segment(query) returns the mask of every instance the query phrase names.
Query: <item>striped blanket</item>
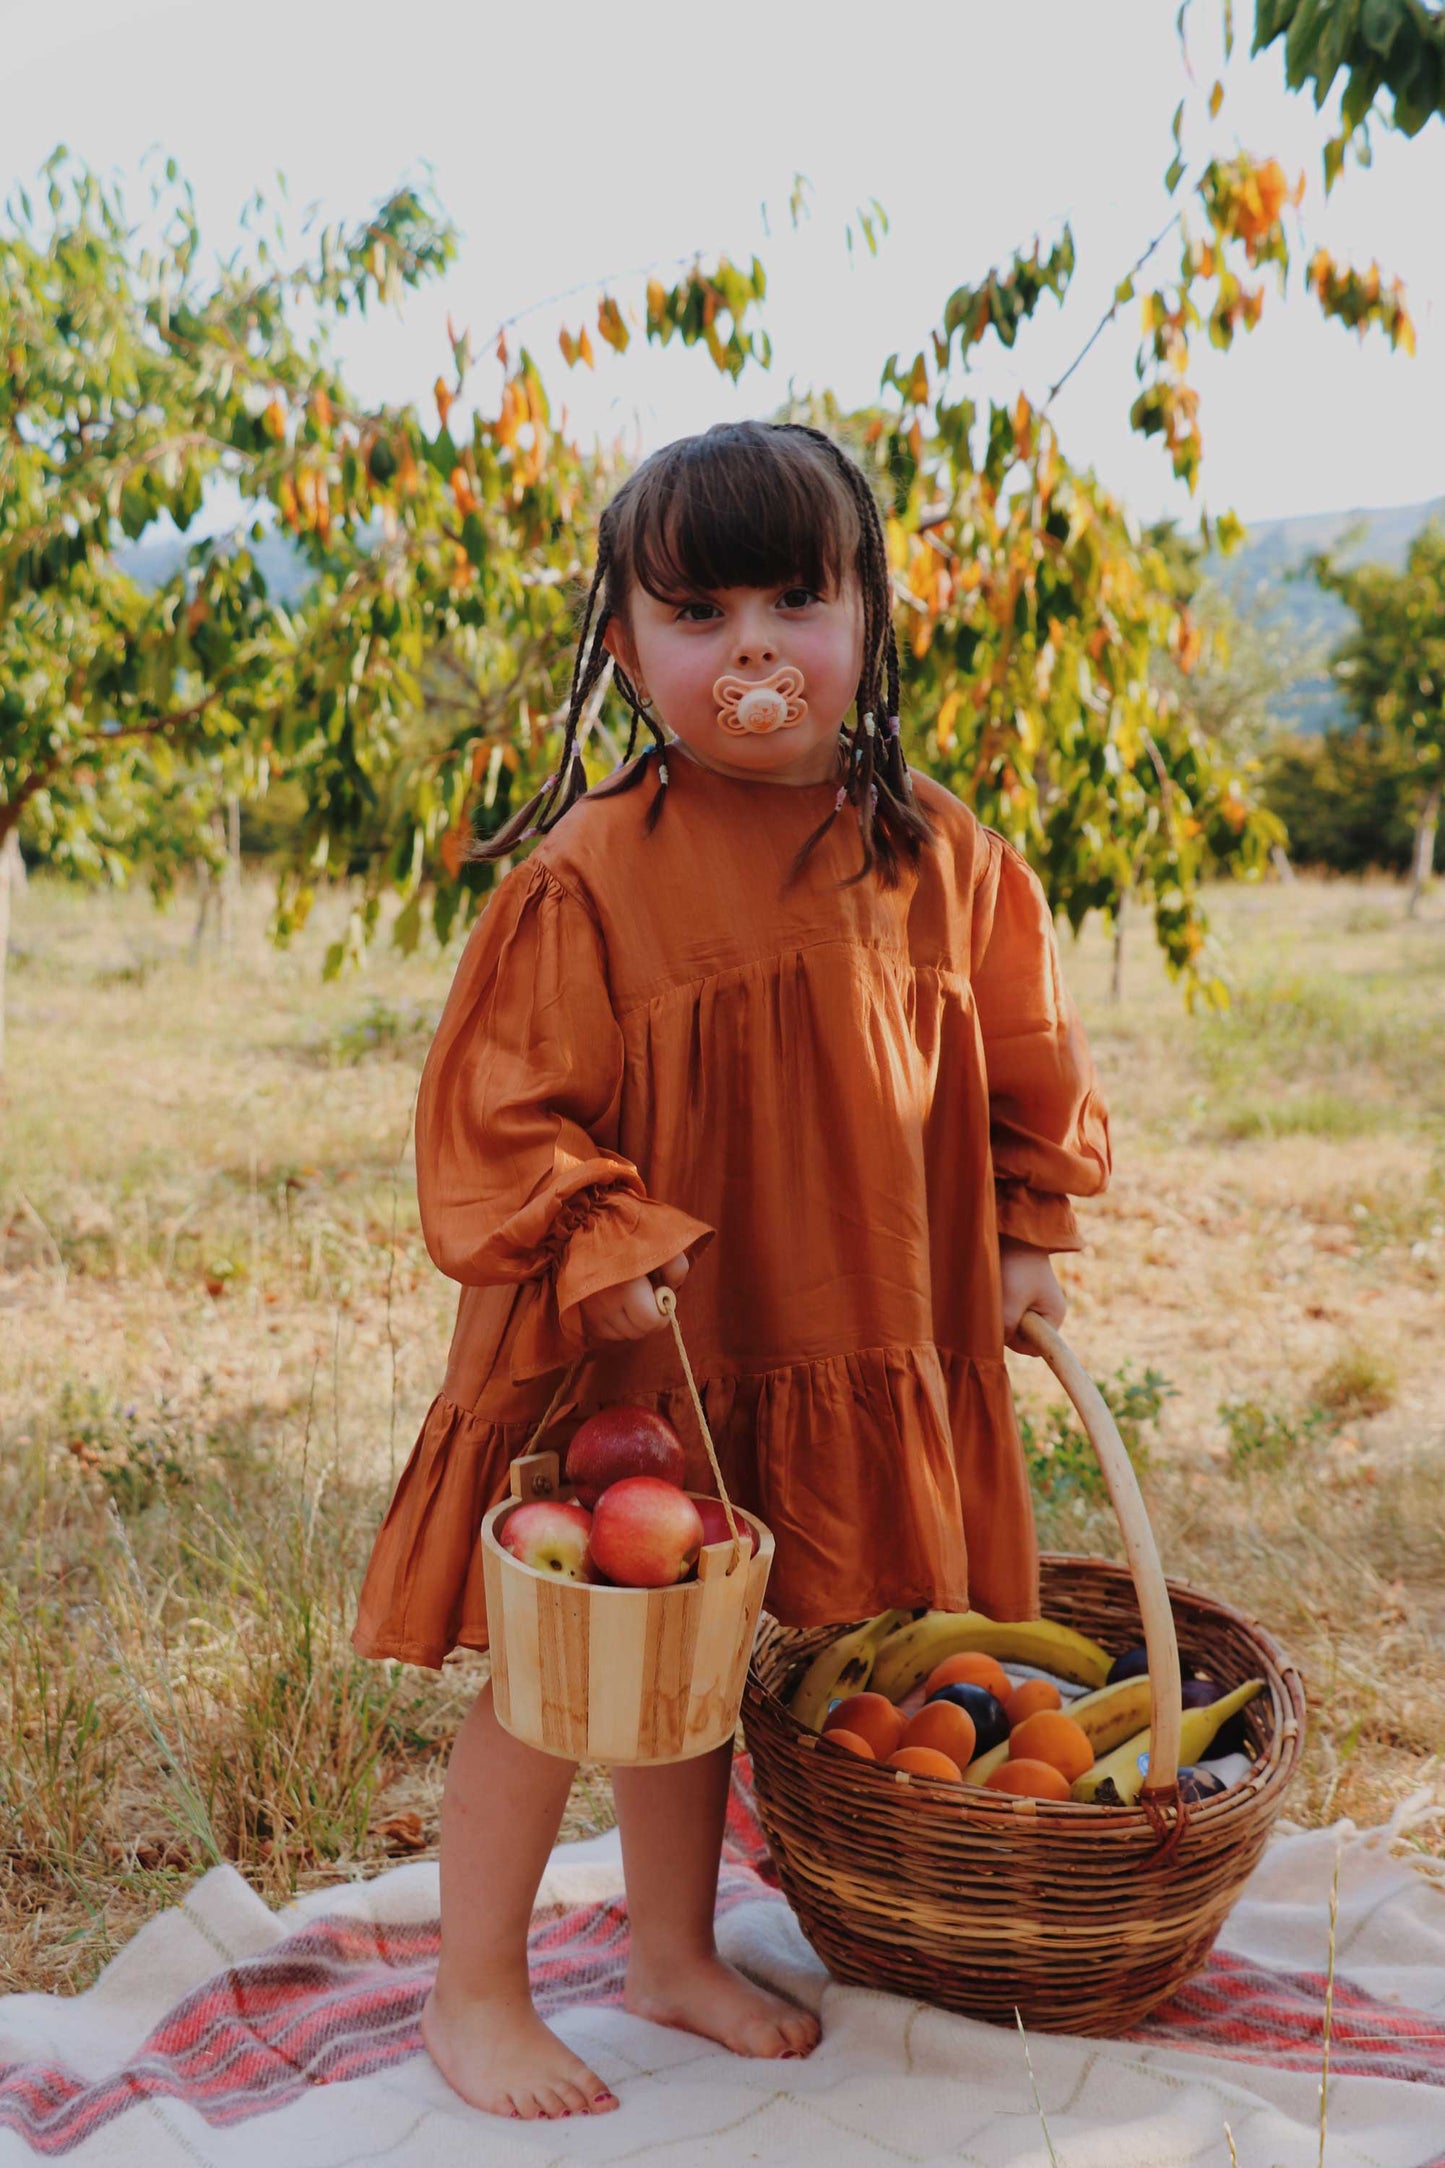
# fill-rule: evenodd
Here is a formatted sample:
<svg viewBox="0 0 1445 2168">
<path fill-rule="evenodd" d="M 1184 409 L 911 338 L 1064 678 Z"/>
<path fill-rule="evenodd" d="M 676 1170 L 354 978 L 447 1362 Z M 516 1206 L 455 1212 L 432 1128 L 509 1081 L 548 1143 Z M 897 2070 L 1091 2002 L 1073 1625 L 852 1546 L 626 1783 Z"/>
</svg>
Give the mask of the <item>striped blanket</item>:
<svg viewBox="0 0 1445 2168">
<path fill-rule="evenodd" d="M 1329 2168 L 1445 2168 L 1445 1893 L 1398 1856 L 1397 1831 L 1334 1830 L 1276 1835 L 1204 1972 L 1126 2041 L 1034 2036 L 1029 2042 L 904 1999 L 834 1984 L 808 1948 L 774 1882 L 740 1755 L 735 1767 L 719 1902 L 718 1942 L 735 1963 L 821 2012 L 824 2040 L 806 2062 L 757 2063 L 629 2016 L 620 2008 L 629 1932 L 615 1835 L 557 1849 L 538 1896 L 530 1943 L 538 2006 L 620 2094 L 619 2112 L 562 2123 L 504 2124 L 465 2106 L 421 2048 L 417 2018 L 439 1953 L 434 1861 L 313 1893 L 273 1915 L 231 1868 L 212 1869 L 179 1906 L 149 1922 L 84 1995 L 67 1999 L 19 1994 L 0 2000 L 0 2164 L 57 2158 L 80 2164 L 283 2168 L 643 2161 L 651 2168 L 749 2162 L 792 2168 L 826 2155 L 830 2168 L 951 2162 L 990 2168 L 1229 2168 L 1232 2144 L 1241 2168 L 1294 2168 L 1318 2161 L 1328 1897 L 1336 1856 L 1342 1864 L 1328 2100 Z"/>
</svg>

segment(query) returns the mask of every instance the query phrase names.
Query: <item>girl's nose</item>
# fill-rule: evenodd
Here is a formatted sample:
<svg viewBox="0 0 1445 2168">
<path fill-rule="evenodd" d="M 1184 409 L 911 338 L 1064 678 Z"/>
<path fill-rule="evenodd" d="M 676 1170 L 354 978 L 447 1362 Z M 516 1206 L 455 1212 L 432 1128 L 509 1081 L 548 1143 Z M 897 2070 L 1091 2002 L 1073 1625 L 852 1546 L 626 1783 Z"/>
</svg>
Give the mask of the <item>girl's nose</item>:
<svg viewBox="0 0 1445 2168">
<path fill-rule="evenodd" d="M 764 636 L 750 639 L 745 635 L 736 650 L 735 661 L 737 668 L 756 666 L 770 667 L 778 661 L 776 647 Z"/>
</svg>

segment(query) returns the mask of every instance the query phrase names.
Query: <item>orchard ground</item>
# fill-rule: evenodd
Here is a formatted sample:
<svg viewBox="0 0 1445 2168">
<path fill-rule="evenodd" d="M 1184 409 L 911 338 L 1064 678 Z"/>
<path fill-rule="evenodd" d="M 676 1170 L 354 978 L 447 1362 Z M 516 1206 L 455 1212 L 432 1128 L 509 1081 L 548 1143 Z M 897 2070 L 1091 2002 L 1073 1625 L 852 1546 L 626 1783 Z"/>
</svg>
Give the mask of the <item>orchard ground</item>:
<svg viewBox="0 0 1445 2168">
<path fill-rule="evenodd" d="M 267 945 L 265 886 L 247 883 L 229 945 L 192 946 L 192 905 L 157 916 L 143 896 L 90 895 L 37 880 L 16 902 L 0 1187 L 0 1986 L 78 1991 L 141 1923 L 217 1859 L 231 1859 L 268 1900 L 433 1849 L 448 1745 L 485 1672 L 485 1658 L 460 1657 L 435 1674 L 356 1660 L 346 1635 L 375 1524 L 442 1370 L 455 1293 L 429 1266 L 418 1232 L 408 1136 L 416 1076 L 456 959 L 377 950 L 364 977 L 320 983 L 328 909 L 288 954 Z M 1227 1016 L 1188 1015 L 1135 923 L 1120 1006 L 1108 1002 L 1110 954 L 1101 931 L 1063 946 L 1113 1107 L 1117 1175 L 1107 1197 L 1082 1209 L 1089 1249 L 1063 1261 L 1071 1339 L 1097 1376 L 1136 1393 L 1147 1492 L 1167 1569 L 1262 1618 L 1304 1665 L 1311 1708 L 1308 1752 L 1288 1808 L 1295 1820 L 1373 1822 L 1423 1787 L 1442 1809 L 1411 1841 L 1445 1857 L 1445 1402 L 1438 1375 L 1445 1270 L 1445 901 L 1407 923 L 1397 887 L 1303 880 L 1213 893 L 1212 909 L 1239 995 Z M 1053 1384 L 1038 1364 L 1011 1363 L 1035 1437 L 1044 1539 L 1057 1549 L 1118 1551 L 1111 1520 L 1049 1414 Z M 574 1835 L 611 1820 L 606 1772 L 582 1770 L 567 1815 Z"/>
</svg>

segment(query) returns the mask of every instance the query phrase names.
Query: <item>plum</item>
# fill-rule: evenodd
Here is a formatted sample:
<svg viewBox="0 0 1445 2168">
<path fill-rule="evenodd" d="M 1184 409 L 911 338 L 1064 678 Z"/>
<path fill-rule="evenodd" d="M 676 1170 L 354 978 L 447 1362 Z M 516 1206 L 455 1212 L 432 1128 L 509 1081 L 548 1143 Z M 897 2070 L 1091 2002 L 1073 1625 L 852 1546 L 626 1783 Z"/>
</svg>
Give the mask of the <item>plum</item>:
<svg viewBox="0 0 1445 2168">
<path fill-rule="evenodd" d="M 1214 1757 L 1237 1752 L 1246 1753 L 1250 1751 L 1245 1721 L 1245 1711 L 1241 1709 L 1228 1719 L 1216 1734 L 1208 1750 L 1210 1756 Z M 1186 1681 L 1180 1691 L 1183 1709 L 1206 1707 L 1224 1696 L 1230 1690 L 1208 1677 L 1198 1677 Z"/>
<path fill-rule="evenodd" d="M 1147 1647 L 1141 1643 L 1130 1648 L 1114 1659 L 1107 1675 L 1106 1684 L 1113 1684 L 1126 1679 L 1147 1675 L 1148 1669 Z M 1187 1675 L 1182 1654 L 1180 1660 L 1180 1676 L 1182 1682 Z"/>
<path fill-rule="evenodd" d="M 957 1681 L 942 1687 L 927 1697 L 928 1702 L 949 1701 L 965 1711 L 974 1722 L 976 1737 L 975 1755 L 982 1755 L 1009 1738 L 1008 1718 L 1002 1703 L 987 1689 L 971 1682 Z"/>
<path fill-rule="evenodd" d="M 1227 1787 L 1221 1778 L 1207 1769 L 1185 1766 L 1178 1771 L 1180 1798 L 1190 1804 L 1202 1804 L 1226 1791 Z"/>
</svg>

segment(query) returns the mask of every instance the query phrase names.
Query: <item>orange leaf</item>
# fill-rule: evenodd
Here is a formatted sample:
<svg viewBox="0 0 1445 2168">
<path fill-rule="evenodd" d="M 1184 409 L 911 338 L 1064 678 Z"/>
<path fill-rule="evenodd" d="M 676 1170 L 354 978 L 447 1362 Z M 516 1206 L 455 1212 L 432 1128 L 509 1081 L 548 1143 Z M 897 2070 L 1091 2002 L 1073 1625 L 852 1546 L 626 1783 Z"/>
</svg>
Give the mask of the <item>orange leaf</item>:
<svg viewBox="0 0 1445 2168">
<path fill-rule="evenodd" d="M 446 427 L 449 410 L 454 400 L 454 396 L 442 377 L 438 376 L 434 386 L 434 394 L 442 428 Z"/>
<path fill-rule="evenodd" d="M 595 358 L 594 351 L 587 327 L 583 325 L 577 340 L 577 348 L 579 356 L 589 368 L 595 368 Z"/>
</svg>

